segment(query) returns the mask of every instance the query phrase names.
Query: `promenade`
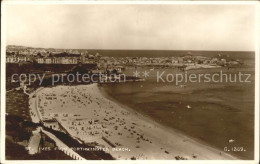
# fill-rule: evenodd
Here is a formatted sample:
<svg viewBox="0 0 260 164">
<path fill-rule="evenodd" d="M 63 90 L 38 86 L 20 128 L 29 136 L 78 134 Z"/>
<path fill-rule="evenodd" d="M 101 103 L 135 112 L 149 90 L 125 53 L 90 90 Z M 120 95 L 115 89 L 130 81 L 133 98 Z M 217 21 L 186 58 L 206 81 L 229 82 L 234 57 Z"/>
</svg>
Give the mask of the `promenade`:
<svg viewBox="0 0 260 164">
<path fill-rule="evenodd" d="M 28 144 L 29 154 L 33 155 L 34 154 L 38 153 L 40 140 L 41 138 L 40 131 L 41 131 L 54 141 L 59 150 L 63 151 L 65 154 L 76 160 L 86 160 L 86 159 L 82 157 L 77 153 L 71 149 L 63 142 L 54 135 L 51 133 L 45 130 L 41 127 L 38 127 L 34 132 L 33 130 L 32 135 L 30 139 Z M 38 99 L 37 92 L 44 88 L 39 88 L 33 93 L 29 94 L 30 100 L 29 99 L 30 110 L 30 114 L 33 122 L 35 123 L 39 123 L 43 121 L 42 118 L 42 116 L 38 110 Z M 24 93 L 27 94 L 29 93 Z"/>
</svg>

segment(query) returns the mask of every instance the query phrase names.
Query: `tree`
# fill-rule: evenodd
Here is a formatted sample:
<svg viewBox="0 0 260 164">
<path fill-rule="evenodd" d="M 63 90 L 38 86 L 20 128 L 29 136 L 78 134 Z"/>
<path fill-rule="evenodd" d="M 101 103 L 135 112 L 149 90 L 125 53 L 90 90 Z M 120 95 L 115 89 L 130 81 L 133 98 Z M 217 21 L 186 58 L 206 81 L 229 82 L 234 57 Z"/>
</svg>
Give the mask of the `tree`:
<svg viewBox="0 0 260 164">
<path fill-rule="evenodd" d="M 41 53 L 39 51 L 37 54 L 37 57 L 43 57 Z"/>
<path fill-rule="evenodd" d="M 112 72 L 112 74 L 117 74 L 117 70 L 115 69 L 113 69 Z"/>
</svg>

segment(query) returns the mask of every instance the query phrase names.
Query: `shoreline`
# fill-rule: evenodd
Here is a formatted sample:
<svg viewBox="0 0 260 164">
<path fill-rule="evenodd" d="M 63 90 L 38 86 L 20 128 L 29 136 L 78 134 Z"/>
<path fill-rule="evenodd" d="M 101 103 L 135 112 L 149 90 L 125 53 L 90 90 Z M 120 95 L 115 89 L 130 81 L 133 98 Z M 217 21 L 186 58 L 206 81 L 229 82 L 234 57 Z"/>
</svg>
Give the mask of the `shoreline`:
<svg viewBox="0 0 260 164">
<path fill-rule="evenodd" d="M 226 159 L 240 159 L 236 157 L 216 149 L 212 147 L 197 141 L 172 129 L 168 128 L 137 112 L 119 103 L 115 100 L 111 99 L 98 84 L 91 84 L 89 85 L 65 86 L 56 86 L 52 88 L 47 87 L 36 93 L 36 97 L 40 96 L 42 100 L 39 103 L 43 116 L 49 119 L 56 118 L 68 132 L 72 136 L 80 139 L 87 143 L 92 142 L 96 142 L 104 146 L 110 147 L 103 139 L 104 137 L 116 145 L 118 149 L 128 148 L 130 151 L 121 151 L 109 152 L 115 159 L 130 159 L 134 158 L 139 159 L 189 159 L 193 160 L 210 159 L 217 159 L 221 160 Z M 46 99 L 45 96 L 50 96 L 50 94 L 55 94 L 56 98 L 54 99 Z M 89 126 L 89 121 L 97 120 L 99 122 Z M 105 131 L 101 126 L 106 126 Z M 90 128 L 91 130 L 86 130 Z"/>
<path fill-rule="evenodd" d="M 184 142 L 189 142 L 196 145 L 205 147 L 205 148 L 215 152 L 216 153 L 221 153 L 221 154 L 233 159 L 237 160 L 241 159 L 241 158 L 235 155 L 226 153 L 223 151 L 213 146 L 194 137 L 189 136 L 180 131 L 181 130 L 170 128 L 172 127 L 168 127 L 157 122 L 151 117 L 147 115 L 141 114 L 143 113 L 138 112 L 130 107 L 121 103 L 120 102 L 109 95 L 102 86 L 100 87 L 98 87 L 103 96 L 111 101 L 112 101 L 120 106 L 125 109 L 129 111 L 135 115 L 140 119 L 142 119 L 154 125 L 159 128 L 169 132 L 171 134 L 176 136 L 183 137 L 183 140 L 187 140 Z"/>
</svg>

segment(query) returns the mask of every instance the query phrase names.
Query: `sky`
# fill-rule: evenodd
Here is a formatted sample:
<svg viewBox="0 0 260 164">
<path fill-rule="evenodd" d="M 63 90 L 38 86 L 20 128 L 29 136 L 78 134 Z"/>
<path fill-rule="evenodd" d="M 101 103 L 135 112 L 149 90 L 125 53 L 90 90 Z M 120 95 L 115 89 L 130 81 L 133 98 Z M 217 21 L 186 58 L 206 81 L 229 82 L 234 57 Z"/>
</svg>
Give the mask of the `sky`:
<svg viewBox="0 0 260 164">
<path fill-rule="evenodd" d="M 234 51 L 254 51 L 254 27 L 255 19 L 254 6 L 250 5 L 157 5 L 146 4 L 138 5 L 120 5 L 104 4 L 80 5 L 76 4 L 70 5 L 18 5 L 10 4 L 6 6 L 6 41 L 7 45 L 21 45 L 34 47 L 74 49 L 121 49 L 166 50 L 211 50 Z"/>
</svg>

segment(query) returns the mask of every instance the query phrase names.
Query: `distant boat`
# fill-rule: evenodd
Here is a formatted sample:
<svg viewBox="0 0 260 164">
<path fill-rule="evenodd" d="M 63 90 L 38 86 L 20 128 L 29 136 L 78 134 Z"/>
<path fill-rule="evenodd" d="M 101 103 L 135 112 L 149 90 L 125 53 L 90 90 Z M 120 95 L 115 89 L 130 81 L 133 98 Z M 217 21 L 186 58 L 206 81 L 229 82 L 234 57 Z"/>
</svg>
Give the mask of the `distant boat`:
<svg viewBox="0 0 260 164">
<path fill-rule="evenodd" d="M 189 105 L 185 106 L 189 109 L 192 107 Z"/>
<path fill-rule="evenodd" d="M 230 139 L 229 142 L 230 143 L 234 142 L 235 140 L 234 139 Z"/>
</svg>

